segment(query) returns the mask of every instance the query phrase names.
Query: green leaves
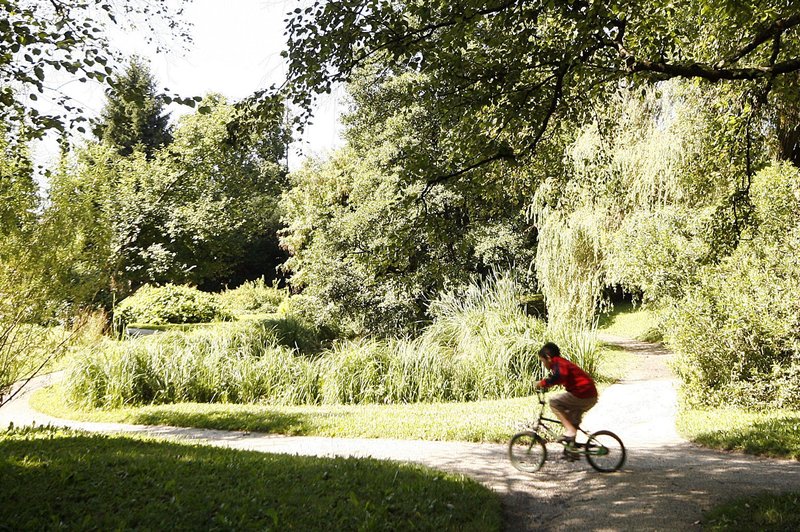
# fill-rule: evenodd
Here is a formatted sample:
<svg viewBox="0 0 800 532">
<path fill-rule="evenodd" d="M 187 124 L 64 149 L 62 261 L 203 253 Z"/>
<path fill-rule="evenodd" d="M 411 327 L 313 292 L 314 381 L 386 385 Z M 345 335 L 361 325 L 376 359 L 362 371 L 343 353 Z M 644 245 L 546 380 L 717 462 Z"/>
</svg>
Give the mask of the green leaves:
<svg viewBox="0 0 800 532">
<path fill-rule="evenodd" d="M 182 22 L 173 12 L 174 5 L 137 0 L 127 0 L 112 4 L 101 3 L 102 11 L 95 10 L 97 2 L 82 2 L 71 0 L 60 2 L 30 2 L 26 0 L 8 0 L 0 3 L 0 86 L 19 86 L 19 93 L 0 107 L 0 119 L 21 123 L 27 121 L 31 126 L 23 131 L 29 137 L 39 137 L 49 129 L 64 129 L 71 126 L 82 117 L 81 109 L 69 96 L 49 82 L 57 71 L 66 71 L 82 84 L 94 79 L 102 83 L 109 82 L 115 66 L 123 61 L 123 55 L 110 45 L 105 35 L 106 25 L 129 20 L 152 30 L 150 34 L 165 38 L 169 35 L 185 36 Z M 47 117 L 34 113 L 36 109 L 25 96 L 32 91 L 47 95 L 48 102 L 59 110 Z M 168 28 L 161 28 L 159 23 L 166 21 Z M 62 74 L 58 86 L 64 82 Z"/>
<path fill-rule="evenodd" d="M 53 286 L 65 291 L 70 300 L 84 302 L 100 301 L 108 305 L 142 284 L 187 283 L 213 288 L 228 284 L 238 284 L 255 274 L 274 279 L 276 266 L 285 259 L 274 234 L 280 227 L 276 210 L 277 200 L 286 178 L 280 163 L 285 145 L 281 122 L 259 123 L 254 119 L 249 130 L 239 129 L 234 136 L 228 128 L 240 112 L 218 95 L 207 96 L 200 104 L 206 111 L 183 116 L 174 133 L 174 141 L 166 146 L 148 145 L 160 130 L 153 93 L 128 100 L 121 97 L 106 108 L 106 129 L 99 132 L 110 142 L 98 145 L 91 143 L 77 150 L 77 160 L 60 168 L 51 181 L 51 204 L 45 215 L 46 225 L 60 243 L 53 251 Z M 130 147 L 130 155 L 119 155 L 125 141 Z M 152 120 L 140 120 L 147 114 Z"/>
<path fill-rule="evenodd" d="M 146 284 L 131 296 L 123 300 L 115 309 L 115 319 L 123 323 L 144 323 L 148 324 L 183 323 L 200 323 L 231 318 L 212 295 L 198 290 L 195 287 L 167 284 L 160 287 L 152 287 Z"/>
</svg>

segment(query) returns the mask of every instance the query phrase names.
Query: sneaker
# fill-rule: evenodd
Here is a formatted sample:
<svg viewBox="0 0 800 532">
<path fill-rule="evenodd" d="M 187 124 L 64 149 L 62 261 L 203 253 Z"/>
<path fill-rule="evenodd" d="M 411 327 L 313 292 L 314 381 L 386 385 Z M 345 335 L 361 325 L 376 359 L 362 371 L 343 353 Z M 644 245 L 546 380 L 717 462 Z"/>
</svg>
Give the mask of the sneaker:
<svg viewBox="0 0 800 532">
<path fill-rule="evenodd" d="M 573 462 L 578 460 L 580 459 L 580 455 L 572 452 L 565 448 L 561 456 L 561 459 L 567 461 Z"/>
<path fill-rule="evenodd" d="M 557 443 L 561 443 L 567 445 L 574 445 L 575 443 L 575 438 L 574 436 L 570 436 L 562 435 L 557 441 Z"/>
</svg>

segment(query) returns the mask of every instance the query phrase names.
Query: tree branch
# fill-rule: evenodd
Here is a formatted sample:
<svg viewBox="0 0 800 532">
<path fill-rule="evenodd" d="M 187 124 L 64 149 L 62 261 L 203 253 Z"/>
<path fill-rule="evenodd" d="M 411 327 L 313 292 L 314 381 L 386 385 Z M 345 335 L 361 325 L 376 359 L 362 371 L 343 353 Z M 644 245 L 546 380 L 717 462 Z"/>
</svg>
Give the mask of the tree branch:
<svg viewBox="0 0 800 532">
<path fill-rule="evenodd" d="M 784 19 L 779 19 L 775 21 L 769 26 L 757 33 L 753 40 L 748 44 L 729 56 L 716 63 L 715 67 L 721 69 L 728 65 L 735 63 L 753 51 L 765 42 L 772 40 L 779 36 L 789 29 L 800 24 L 800 13 Z"/>
<path fill-rule="evenodd" d="M 456 177 L 495 161 L 502 160 L 510 160 L 515 158 L 514 153 L 510 150 L 498 150 L 497 152 L 490 156 L 480 160 L 468 166 L 447 174 L 439 176 L 430 181 L 427 182 L 420 196 L 423 201 L 425 197 L 435 185 Z"/>
<path fill-rule="evenodd" d="M 630 56 L 626 61 L 630 72 L 661 74 L 668 78 L 678 77 L 695 78 L 701 78 L 714 82 L 722 80 L 756 80 L 761 78 L 794 72 L 800 69 L 800 59 L 793 59 L 772 65 L 730 69 L 721 69 L 711 65 L 699 63 L 670 63 L 658 61 L 637 60 Z"/>
</svg>

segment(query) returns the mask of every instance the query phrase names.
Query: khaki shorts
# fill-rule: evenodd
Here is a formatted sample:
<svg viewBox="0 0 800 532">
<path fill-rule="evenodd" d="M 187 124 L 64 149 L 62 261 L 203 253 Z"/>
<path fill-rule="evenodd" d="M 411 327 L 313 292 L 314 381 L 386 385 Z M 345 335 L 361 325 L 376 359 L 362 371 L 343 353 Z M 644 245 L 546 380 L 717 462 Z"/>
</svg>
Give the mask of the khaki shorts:
<svg viewBox="0 0 800 532">
<path fill-rule="evenodd" d="M 598 397 L 583 398 L 579 398 L 568 392 L 562 392 L 550 398 L 549 403 L 552 410 L 561 412 L 572 422 L 575 427 L 579 426 L 584 413 L 591 409 L 597 403 Z"/>
</svg>

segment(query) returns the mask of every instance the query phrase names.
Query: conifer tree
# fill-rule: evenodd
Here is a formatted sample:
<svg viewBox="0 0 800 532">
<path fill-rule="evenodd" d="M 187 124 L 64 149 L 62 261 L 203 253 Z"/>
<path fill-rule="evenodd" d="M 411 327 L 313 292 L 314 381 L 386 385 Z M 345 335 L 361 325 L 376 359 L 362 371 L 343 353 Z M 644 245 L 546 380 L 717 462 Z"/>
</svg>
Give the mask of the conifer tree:
<svg viewBox="0 0 800 532">
<path fill-rule="evenodd" d="M 163 102 L 157 95 L 155 82 L 148 66 L 141 58 L 134 56 L 125 71 L 107 94 L 107 101 L 95 130 L 95 134 L 101 142 L 115 147 L 122 156 L 130 155 L 139 144 L 147 157 L 151 158 L 156 150 L 172 141 L 169 123 L 169 113 L 164 113 Z"/>
</svg>

